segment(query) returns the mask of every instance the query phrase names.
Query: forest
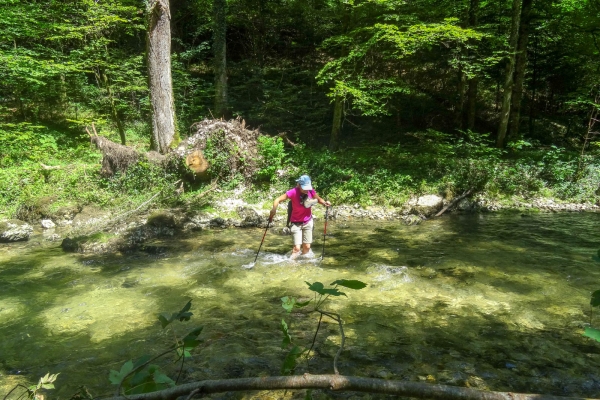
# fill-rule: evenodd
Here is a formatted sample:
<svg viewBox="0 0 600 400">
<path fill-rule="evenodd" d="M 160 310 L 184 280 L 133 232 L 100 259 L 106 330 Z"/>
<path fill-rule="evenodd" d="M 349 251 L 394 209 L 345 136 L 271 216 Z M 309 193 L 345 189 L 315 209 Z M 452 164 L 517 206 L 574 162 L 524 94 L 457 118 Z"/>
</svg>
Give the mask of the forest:
<svg viewBox="0 0 600 400">
<path fill-rule="evenodd" d="M 67 253 L 112 253 L 101 259 L 59 259 L 83 277 L 101 271 L 111 291 L 98 302 L 140 302 L 140 315 L 158 306 L 175 310 L 190 292 L 179 280 L 177 296 L 163 295 L 156 305 L 146 302 L 146 293 L 133 296 L 139 276 L 114 284 L 118 271 L 128 270 L 113 259 L 139 250 L 159 265 L 165 254 L 187 257 L 187 251 L 142 242 L 162 235 L 184 240 L 197 232 L 228 227 L 264 228 L 263 241 L 272 221 L 265 218 L 275 197 L 292 187 L 300 175 L 309 174 L 321 196 L 339 210 L 319 209 L 317 221 L 325 214 L 321 261 L 344 270 L 345 229 L 339 224 L 339 238 L 327 236 L 327 219 L 369 217 L 400 219 L 411 226 L 440 215 L 464 199 L 463 211 L 518 210 L 519 218 L 511 224 L 529 235 L 525 211 L 598 211 L 600 203 L 600 0 L 0 0 L 0 225 L 16 220 L 34 224 L 50 220 L 69 233 L 45 237 Z M 274 330 L 283 332 L 283 376 L 247 377 L 231 362 L 205 376 L 240 378 L 234 382 L 216 380 L 178 386 L 145 357 L 118 366 L 95 354 L 102 367 L 110 366 L 109 381 L 118 387 L 114 398 L 141 399 L 191 397 L 232 390 L 301 389 L 330 391 L 341 390 L 441 399 L 514 398 L 500 389 L 593 396 L 597 386 L 559 389 L 560 382 L 585 375 L 578 369 L 545 381 L 536 375 L 544 366 L 508 359 L 513 343 L 500 351 L 478 344 L 481 357 L 498 357 L 488 364 L 497 385 L 484 386 L 476 373 L 462 380 L 434 373 L 417 355 L 407 382 L 386 383 L 392 373 L 381 369 L 364 378 L 339 375 L 337 362 L 346 341 L 341 314 L 321 308 L 324 302 L 357 290 L 402 279 L 402 283 L 421 282 L 419 301 L 428 302 L 433 291 L 446 293 L 428 309 L 405 297 L 397 297 L 409 310 L 401 317 L 416 322 L 401 332 L 421 338 L 412 327 L 431 323 L 421 315 L 443 315 L 456 291 L 473 282 L 479 250 L 492 252 L 487 239 L 454 220 L 425 228 L 432 247 L 456 246 L 455 240 L 439 232 L 457 229 L 471 245 L 455 250 L 456 266 L 433 268 L 426 261 L 440 256 L 394 225 L 372 227 L 372 249 L 397 236 L 400 243 L 372 250 L 359 248 L 351 261 L 401 259 L 405 265 L 364 265 L 351 271 L 365 281 L 332 277 L 330 287 L 295 270 L 290 273 L 315 300 L 310 309 L 320 317 L 315 327 L 304 320 L 293 327 L 313 341 L 303 349 L 292 343 L 291 318 L 310 302 L 292 283 L 265 273 L 250 288 L 234 278 L 241 304 L 260 304 L 226 320 L 243 332 L 247 314 L 262 312 L 281 300 L 287 316 L 256 335 L 262 339 Z M 46 312 L 46 295 L 61 298 L 63 291 L 25 274 L 18 261 L 20 249 L 9 246 L 0 259 L 0 275 L 7 278 L 1 312 L 18 313 L 22 293 L 35 293 Z M 502 253 L 475 301 L 488 309 L 483 317 L 462 307 L 484 336 L 496 329 L 535 344 L 538 337 L 515 334 L 502 319 L 507 296 L 498 288 L 493 301 L 486 298 L 510 268 Z M 600 342 L 600 334 L 579 308 L 581 298 L 589 299 L 589 289 L 555 314 L 583 320 L 561 322 L 560 335 L 541 329 L 547 343 L 564 343 L 586 356 L 583 369 L 597 353 L 575 329 Z M 212 316 L 206 330 L 222 328 L 201 345 L 202 326 L 185 335 L 173 329 L 175 340 L 169 349 L 182 364 L 168 367 L 171 375 L 189 382 L 201 374 L 192 367 L 183 371 L 190 350 L 237 339 Z M 52 389 L 60 371 L 55 368 L 28 389 L 19 369 L 0 356 L 0 384 L 11 393 L 37 400 L 44 389 Z M 581 241 L 544 216 L 532 223 L 553 227 L 555 248 L 569 241 L 574 250 L 561 248 L 573 264 L 588 262 L 593 233 Z M 228 253 L 215 263 L 226 272 L 240 247 L 258 239 L 243 229 L 239 235 L 220 231 L 204 254 Z M 521 307 L 520 294 L 540 295 L 530 282 L 562 274 L 566 261 L 553 259 L 545 276 L 532 266 L 505 291 L 517 293 L 514 308 Z M 319 375 L 293 375 L 306 355 L 306 372 L 312 355 L 333 362 L 334 376 L 320 364 Z M 159 314 L 162 329 L 190 320 L 191 299 L 179 312 Z M 414 211 L 415 199 L 430 194 L 444 199 L 435 212 Z M 147 319 L 131 314 L 135 332 L 164 345 L 162 334 L 149 333 Z M 407 357 L 432 348 L 442 354 L 449 339 L 435 339 L 432 328 L 424 334 L 429 340 Z M 540 260 L 553 252 L 543 246 L 512 244 L 502 251 L 532 252 Z M 384 336 L 392 306 L 363 312 L 363 321 L 373 312 L 381 322 L 374 330 Z M 95 213 L 108 213 L 108 219 L 94 227 L 74 226 L 78 214 L 94 222 Z M 260 246 L 251 266 L 235 269 L 236 274 L 261 273 Z M 69 287 L 95 310 L 87 291 L 74 277 Z M 547 285 L 566 290 L 553 296 L 571 299 L 569 277 Z M 472 351 L 467 344 L 445 356 L 448 366 Z M 342 342 L 317 342 L 318 329 L 333 331 Z M 569 358 L 548 344 L 549 362 L 558 364 Z M 111 357 L 131 345 L 115 333 Z M 35 268 L 45 265 L 30 248 L 22 256 Z M 524 364 L 534 380 L 512 384 Z M 585 264 L 574 274 L 589 287 L 595 272 L 583 274 Z M 581 224 L 590 233 L 595 216 L 562 224 Z M 200 301 L 213 301 L 211 311 L 220 312 L 221 302 L 197 293 Z M 61 306 L 48 326 L 76 307 Z M 204 264 L 196 268 L 210 278 L 216 269 Z M 139 271 L 148 265 L 132 256 L 128 261 Z M 343 361 L 342 367 L 361 372 L 361 364 Z M 169 280 L 162 274 L 152 277 L 154 288 Z M 381 298 L 368 292 L 363 304 L 375 304 Z M 71 399 L 95 398 L 82 388 Z M 218 276 L 210 290 L 224 297 Z M 11 342 L 24 334 L 9 325 Z M 592 295 L 591 308 L 600 306 L 598 290 Z M 284 248 L 266 244 L 270 257 Z M 470 323 L 456 329 L 455 344 Z M 538 327 L 523 316 L 520 327 Z M 399 353 L 409 344 L 391 341 Z M 334 251 L 324 257 L 326 237 Z M 253 371 L 270 371 L 261 360 Z M 31 286 L 14 292 L 17 280 Z M 244 207 L 219 209 L 227 201 Z M 76 370 L 64 374 L 79 384 Z M 434 277 L 443 283 L 425 290 Z M 116 331 L 129 325 L 105 323 Z M 95 389 L 108 385 L 103 374 Z M 104 309 L 93 317 L 104 322 Z M 128 218 L 145 213 L 142 222 Z M 118 236 L 116 247 L 105 245 Z M 311 264 L 314 275 L 323 272 Z M 549 301 L 537 298 L 537 307 Z"/>
<path fill-rule="evenodd" d="M 133 197 L 149 188 L 153 166 L 138 163 L 139 174 L 131 172 L 127 181 L 88 176 L 83 166 L 99 168 L 99 153 L 90 147 L 86 130 L 93 122 L 102 136 L 141 151 L 151 150 L 167 153 L 191 133 L 193 124 L 206 119 L 242 118 L 247 126 L 261 131 L 261 169 L 250 179 L 223 178 L 222 186 L 235 187 L 243 181 L 261 187 L 269 183 L 284 187 L 301 173 L 312 173 L 325 193 L 336 203 L 400 204 L 412 193 L 461 193 L 470 188 L 495 198 L 542 196 L 577 202 L 596 202 L 598 194 L 598 115 L 600 71 L 600 3 L 596 0 L 431 1 L 427 0 L 325 1 L 204 0 L 138 1 L 104 1 L 100 0 L 38 1 L 1 0 L 0 7 L 0 128 L 1 202 L 5 217 L 17 217 L 50 192 L 43 187 L 49 176 L 38 164 L 64 170 L 51 173 L 58 181 L 72 180 L 54 203 L 93 203 L 111 206 L 122 193 Z M 169 121 L 160 122 L 161 111 L 150 100 L 159 98 L 163 92 Z M 206 151 L 213 177 L 218 176 L 218 152 Z M 152 37 L 162 35 L 168 47 L 153 51 Z M 163 64 L 148 62 L 160 50 Z M 185 189 L 197 190 L 187 179 Z M 172 173 L 170 185 L 179 177 Z"/>
</svg>

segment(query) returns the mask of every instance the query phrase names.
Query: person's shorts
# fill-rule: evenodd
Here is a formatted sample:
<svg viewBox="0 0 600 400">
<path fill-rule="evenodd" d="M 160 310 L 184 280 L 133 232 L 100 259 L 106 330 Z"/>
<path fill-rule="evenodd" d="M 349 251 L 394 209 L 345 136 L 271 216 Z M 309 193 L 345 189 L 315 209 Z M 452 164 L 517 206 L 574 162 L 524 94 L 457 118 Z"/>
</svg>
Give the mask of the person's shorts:
<svg viewBox="0 0 600 400">
<path fill-rule="evenodd" d="M 312 244 L 313 222 L 312 217 L 308 222 L 304 223 L 291 223 L 291 232 L 293 239 L 294 246 L 298 246 L 302 244 Z"/>
</svg>

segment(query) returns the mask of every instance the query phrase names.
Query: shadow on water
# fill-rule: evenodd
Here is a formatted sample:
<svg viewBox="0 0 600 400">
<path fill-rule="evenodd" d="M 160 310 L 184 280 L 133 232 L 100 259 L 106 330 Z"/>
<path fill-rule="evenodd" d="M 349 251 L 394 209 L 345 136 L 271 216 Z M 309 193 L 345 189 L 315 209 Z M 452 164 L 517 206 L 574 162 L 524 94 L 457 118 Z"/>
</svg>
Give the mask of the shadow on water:
<svg viewBox="0 0 600 400">
<path fill-rule="evenodd" d="M 599 245 L 593 240 L 600 216 L 563 214 L 522 217 L 518 215 L 452 216 L 409 227 L 389 222 L 330 222 L 325 260 L 290 261 L 283 255 L 291 249 L 290 238 L 268 234 L 256 265 L 252 264 L 263 232 L 257 229 L 212 231 L 181 239 L 158 240 L 137 251 L 121 255 L 86 256 L 62 253 L 61 249 L 23 246 L 0 255 L 0 374 L 0 387 L 4 390 L 19 382 L 31 383 L 47 372 L 62 372 L 54 395 L 69 396 L 83 383 L 95 394 L 107 393 L 108 371 L 141 354 L 155 354 L 172 343 L 172 333 L 161 330 L 155 314 L 165 311 L 174 312 L 193 299 L 193 320 L 176 327 L 180 335 L 202 324 L 206 344 L 183 370 L 183 380 L 278 374 L 283 359 L 279 323 L 286 316 L 280 306 L 280 297 L 287 295 L 309 298 L 304 281 L 329 283 L 338 278 L 360 279 L 370 285 L 362 291 L 348 291 L 348 298 L 332 299 L 330 309 L 343 315 L 348 344 L 338 364 L 342 374 L 432 382 L 496 390 L 596 397 L 600 394 L 600 346 L 580 335 L 589 320 L 589 294 L 597 288 L 599 274 L 589 260 Z M 340 339 L 336 324 L 325 320 L 308 368 L 302 363 L 297 372 L 330 373 Z M 292 330 L 300 345 L 312 339 L 317 317 L 295 314 Z M 316 229 L 313 250 L 318 257 L 321 253 L 322 234 Z M 161 363 L 174 375 L 177 368 L 167 356 Z"/>
</svg>

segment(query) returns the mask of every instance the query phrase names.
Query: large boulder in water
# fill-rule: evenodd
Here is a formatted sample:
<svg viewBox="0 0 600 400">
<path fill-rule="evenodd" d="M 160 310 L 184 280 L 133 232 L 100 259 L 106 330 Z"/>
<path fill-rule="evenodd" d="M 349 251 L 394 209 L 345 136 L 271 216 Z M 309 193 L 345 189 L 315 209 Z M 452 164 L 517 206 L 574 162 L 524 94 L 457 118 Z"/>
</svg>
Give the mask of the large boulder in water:
<svg viewBox="0 0 600 400">
<path fill-rule="evenodd" d="M 422 215 L 428 218 L 434 215 L 443 208 L 443 198 L 439 196 L 435 195 L 425 195 L 417 198 L 413 198 L 409 200 L 408 205 L 411 206 L 411 213 L 413 214 Z"/>
<path fill-rule="evenodd" d="M 28 240 L 30 236 L 33 232 L 33 227 L 30 225 L 22 221 L 14 219 L 10 219 L 12 220 L 0 221 L 0 242 L 9 242 L 24 241 Z"/>
</svg>

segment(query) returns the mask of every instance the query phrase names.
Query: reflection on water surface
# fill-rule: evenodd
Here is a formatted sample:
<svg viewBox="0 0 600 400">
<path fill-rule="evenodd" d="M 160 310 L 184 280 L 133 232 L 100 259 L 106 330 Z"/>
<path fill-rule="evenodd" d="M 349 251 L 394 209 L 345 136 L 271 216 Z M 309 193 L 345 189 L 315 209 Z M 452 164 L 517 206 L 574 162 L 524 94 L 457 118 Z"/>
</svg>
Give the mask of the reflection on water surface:
<svg viewBox="0 0 600 400">
<path fill-rule="evenodd" d="M 337 279 L 360 279 L 370 286 L 360 291 L 347 291 L 349 297 L 332 299 L 329 309 L 344 317 L 347 343 L 338 365 L 342 374 L 431 382 L 495 390 L 577 396 L 600 397 L 600 345 L 580 335 L 589 322 L 589 295 L 600 286 L 600 268 L 590 258 L 600 247 L 597 230 L 600 225 L 599 214 L 516 215 L 451 215 L 415 226 L 361 220 L 329 223 L 325 259 L 291 261 L 284 256 L 291 249 L 290 238 L 268 233 L 256 264 L 252 264 L 263 232 L 257 229 L 206 231 L 184 238 L 151 242 L 141 252 L 109 256 L 65 254 L 54 244 L 35 241 L 0 246 L 0 386 L 2 394 L 17 383 L 32 383 L 47 372 L 61 372 L 53 396 L 68 397 L 83 383 L 96 395 L 111 393 L 107 372 L 142 354 L 155 354 L 171 344 L 173 332 L 161 330 L 156 314 L 164 311 L 175 312 L 192 298 L 194 317 L 185 325 L 177 326 L 181 335 L 202 324 L 205 345 L 184 368 L 183 380 L 278 375 L 283 357 L 279 324 L 284 314 L 279 298 L 286 295 L 309 297 L 304 281 L 329 283 Z M 309 372 L 332 373 L 332 360 L 340 341 L 336 325 L 330 321 L 321 328 Z M 317 316 L 296 315 L 291 328 L 300 345 L 311 339 Z M 313 249 L 317 257 L 322 253 L 322 224 L 317 224 Z M 163 362 L 167 371 L 177 371 L 169 358 Z M 251 394 L 239 394 L 237 398 L 251 398 Z"/>
</svg>

